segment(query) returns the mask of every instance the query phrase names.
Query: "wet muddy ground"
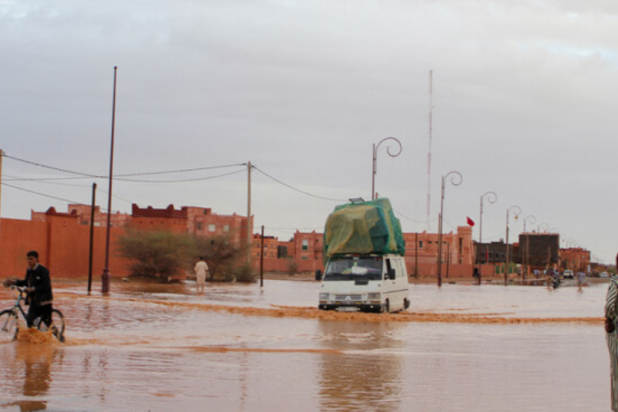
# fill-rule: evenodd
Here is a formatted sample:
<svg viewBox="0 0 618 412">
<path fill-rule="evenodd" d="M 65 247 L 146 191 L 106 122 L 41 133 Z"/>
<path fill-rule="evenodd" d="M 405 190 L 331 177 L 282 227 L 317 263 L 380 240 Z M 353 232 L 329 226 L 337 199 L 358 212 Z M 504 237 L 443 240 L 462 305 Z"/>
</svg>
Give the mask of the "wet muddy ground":
<svg viewBox="0 0 618 412">
<path fill-rule="evenodd" d="M 36 331 L 21 332 L 19 340 L 0 342 L 0 411 L 203 411 L 269 411 L 276 410 L 319 411 L 609 411 L 609 363 L 602 320 L 606 284 L 548 290 L 544 287 L 448 285 L 411 285 L 411 308 L 404 313 L 388 315 L 322 312 L 315 309 L 319 283 L 268 280 L 262 290 L 258 285 L 208 284 L 204 295 L 196 294 L 191 284 L 113 283 L 109 297 L 96 292 L 88 296 L 85 282 L 55 282 L 55 306 L 63 311 L 67 319 L 66 344 L 61 344 Z M 1 289 L 0 307 L 10 307 L 12 297 L 9 290 Z"/>
</svg>

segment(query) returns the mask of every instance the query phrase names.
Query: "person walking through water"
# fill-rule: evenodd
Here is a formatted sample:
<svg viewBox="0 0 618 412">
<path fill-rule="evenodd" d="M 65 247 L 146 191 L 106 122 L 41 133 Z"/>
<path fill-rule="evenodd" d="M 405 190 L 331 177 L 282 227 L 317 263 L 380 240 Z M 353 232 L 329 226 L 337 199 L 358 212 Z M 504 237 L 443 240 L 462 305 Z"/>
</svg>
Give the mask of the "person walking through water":
<svg viewBox="0 0 618 412">
<path fill-rule="evenodd" d="M 200 256 L 198 261 L 195 266 L 194 271 L 196 275 L 196 291 L 203 293 L 204 291 L 204 287 L 205 283 L 206 275 L 209 269 L 207 264 L 204 260 L 204 258 Z"/>
<path fill-rule="evenodd" d="M 605 311 L 605 315 L 606 319 L 605 323 L 606 337 L 610 357 L 611 385 L 611 408 L 613 412 L 618 412 L 618 332 L 615 327 L 618 316 L 618 277 L 615 273 L 610 279 L 606 300 Z M 615 261 L 618 265 L 618 254 Z"/>
<path fill-rule="evenodd" d="M 4 280 L 4 287 L 14 286 L 26 287 L 27 298 L 26 303 L 30 306 L 26 317 L 27 327 L 32 327 L 36 318 L 40 317 L 47 326 L 51 325 L 52 304 L 53 298 L 51 282 L 49 270 L 39 263 L 39 255 L 37 251 L 31 251 L 27 253 L 27 264 L 28 266 L 24 280 L 8 279 Z"/>
</svg>

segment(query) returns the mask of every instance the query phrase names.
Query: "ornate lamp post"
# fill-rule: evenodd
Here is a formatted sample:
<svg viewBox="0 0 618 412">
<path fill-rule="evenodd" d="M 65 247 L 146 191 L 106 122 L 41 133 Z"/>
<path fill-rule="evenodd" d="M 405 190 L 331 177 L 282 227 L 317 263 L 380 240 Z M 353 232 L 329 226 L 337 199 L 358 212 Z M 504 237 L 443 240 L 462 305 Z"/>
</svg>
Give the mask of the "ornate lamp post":
<svg viewBox="0 0 618 412">
<path fill-rule="evenodd" d="M 443 217 L 443 208 L 445 193 L 445 183 L 448 176 L 452 174 L 451 182 L 454 186 L 458 186 L 462 183 L 463 179 L 462 175 L 456 171 L 451 171 L 442 177 L 441 188 L 441 203 L 439 219 L 438 249 L 437 262 L 437 283 L 440 287 L 442 283 L 441 273 L 442 255 L 442 239 Z"/>
<path fill-rule="evenodd" d="M 372 174 L 372 200 L 375 200 L 376 196 L 375 189 L 375 176 L 377 172 L 377 156 L 379 147 L 383 142 L 392 140 L 397 143 L 398 147 L 397 152 L 391 153 L 391 148 L 387 146 L 387 151 L 388 155 L 392 157 L 396 157 L 400 155 L 402 150 L 402 146 L 400 141 L 393 137 L 388 137 L 381 140 L 377 145 L 373 143 L 373 151 Z"/>
<path fill-rule="evenodd" d="M 548 231 L 549 229 L 549 224 L 545 223 L 540 223 L 537 230 L 540 233 L 544 233 Z M 543 227 L 545 227 L 544 231 L 543 228 Z"/>
<path fill-rule="evenodd" d="M 478 241 L 479 247 L 482 243 L 482 232 L 483 210 L 483 200 L 486 196 L 489 202 L 493 204 L 497 201 L 497 197 L 496 193 L 492 191 L 489 191 L 480 196 L 480 208 L 479 231 L 479 243 Z M 481 285 L 481 280 L 482 272 L 480 263 L 479 262 L 478 285 Z"/>
<path fill-rule="evenodd" d="M 510 258 L 509 253 L 509 241 L 508 243 L 509 235 L 509 214 L 511 209 L 514 209 L 515 219 L 517 219 L 519 214 L 521 214 L 521 208 L 516 205 L 509 207 L 506 211 L 506 251 L 505 270 L 504 274 L 505 286 L 508 284 L 508 280 L 509 262 Z"/>
<path fill-rule="evenodd" d="M 522 280 L 525 281 L 527 274 L 529 270 L 529 242 L 530 238 L 527 234 L 526 227 L 527 220 L 532 224 L 536 223 L 536 216 L 530 215 L 523 219 L 524 227 L 524 235 L 526 235 L 526 242 L 524 254 L 524 267 L 522 271 Z"/>
</svg>

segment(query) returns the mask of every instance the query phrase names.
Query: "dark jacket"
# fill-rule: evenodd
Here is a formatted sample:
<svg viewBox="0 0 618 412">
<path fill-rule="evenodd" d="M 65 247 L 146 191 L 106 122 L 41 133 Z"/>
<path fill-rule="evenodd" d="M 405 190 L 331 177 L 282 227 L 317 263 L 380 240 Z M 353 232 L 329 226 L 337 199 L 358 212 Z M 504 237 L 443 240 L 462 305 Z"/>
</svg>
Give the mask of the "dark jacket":
<svg viewBox="0 0 618 412">
<path fill-rule="evenodd" d="M 27 303 L 37 306 L 43 306 L 41 305 L 51 304 L 53 297 L 49 270 L 38 263 L 34 269 L 27 269 L 26 276 L 24 280 L 17 281 L 15 285 L 20 286 L 33 287 L 34 291 L 29 294 L 29 298 Z"/>
</svg>

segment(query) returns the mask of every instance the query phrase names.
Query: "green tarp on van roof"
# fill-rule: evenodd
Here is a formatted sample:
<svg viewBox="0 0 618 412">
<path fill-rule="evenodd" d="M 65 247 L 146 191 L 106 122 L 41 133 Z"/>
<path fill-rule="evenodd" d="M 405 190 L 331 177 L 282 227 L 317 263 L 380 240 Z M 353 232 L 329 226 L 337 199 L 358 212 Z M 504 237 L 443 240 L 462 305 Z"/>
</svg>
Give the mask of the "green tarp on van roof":
<svg viewBox="0 0 618 412">
<path fill-rule="evenodd" d="M 405 244 L 399 220 L 394 215 L 390 202 L 386 197 L 370 201 L 338 205 L 333 212 L 327 218 L 324 235 L 324 249 L 326 258 L 344 254 L 394 254 L 405 255 Z"/>
</svg>

